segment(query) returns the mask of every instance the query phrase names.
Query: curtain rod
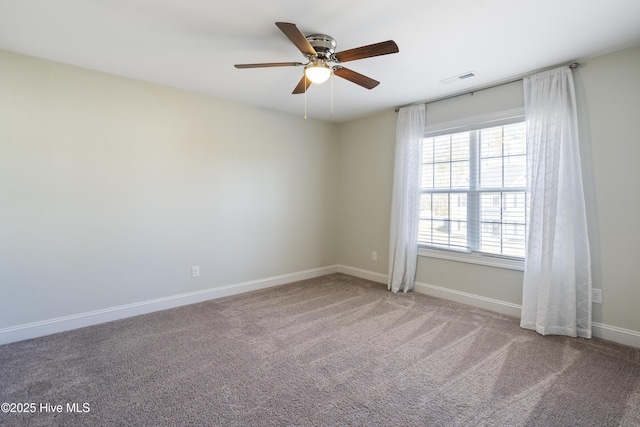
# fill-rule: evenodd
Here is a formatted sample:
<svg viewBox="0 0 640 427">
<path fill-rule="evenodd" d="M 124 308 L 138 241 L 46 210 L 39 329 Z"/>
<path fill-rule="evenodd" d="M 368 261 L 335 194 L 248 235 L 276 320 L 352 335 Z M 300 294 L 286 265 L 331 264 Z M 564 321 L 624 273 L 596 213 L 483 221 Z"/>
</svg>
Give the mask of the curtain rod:
<svg viewBox="0 0 640 427">
<path fill-rule="evenodd" d="M 486 86 L 482 86 L 474 89 L 459 93 L 446 96 L 404 105 L 400 107 L 395 108 L 395 113 L 399 112 L 400 108 L 405 107 L 410 105 L 427 104 L 433 103 L 445 100 L 467 95 L 471 94 L 472 95 L 477 92 L 501 86 L 523 80 L 526 77 L 540 72 L 559 67 L 552 67 L 550 68 L 531 73 L 526 74 L 516 78 L 491 84 Z M 579 67 L 581 63 L 575 62 L 568 65 L 569 69 L 574 69 Z"/>
</svg>

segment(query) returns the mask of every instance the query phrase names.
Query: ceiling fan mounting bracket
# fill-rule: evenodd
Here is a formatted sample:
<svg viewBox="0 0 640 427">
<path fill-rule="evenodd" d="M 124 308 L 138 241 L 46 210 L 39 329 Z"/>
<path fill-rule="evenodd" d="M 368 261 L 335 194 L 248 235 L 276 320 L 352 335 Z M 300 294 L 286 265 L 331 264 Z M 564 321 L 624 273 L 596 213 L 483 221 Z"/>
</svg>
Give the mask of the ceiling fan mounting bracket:
<svg viewBox="0 0 640 427">
<path fill-rule="evenodd" d="M 317 54 L 316 58 L 323 59 L 326 61 L 335 61 L 333 55 L 337 46 L 335 39 L 327 35 L 321 34 L 314 34 L 312 35 L 306 36 L 306 39 L 312 47 L 313 47 Z M 307 55 L 308 57 L 311 55 Z"/>
</svg>

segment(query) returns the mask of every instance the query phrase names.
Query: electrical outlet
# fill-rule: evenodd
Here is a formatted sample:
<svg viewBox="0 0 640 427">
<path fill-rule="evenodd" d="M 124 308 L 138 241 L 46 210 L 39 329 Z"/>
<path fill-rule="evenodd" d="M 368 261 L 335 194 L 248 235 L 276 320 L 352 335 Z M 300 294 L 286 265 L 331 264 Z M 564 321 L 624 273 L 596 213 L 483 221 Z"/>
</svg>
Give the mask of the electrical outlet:
<svg viewBox="0 0 640 427">
<path fill-rule="evenodd" d="M 592 302 L 598 304 L 602 304 L 602 290 L 600 289 L 594 289 L 596 288 L 592 289 Z"/>
<path fill-rule="evenodd" d="M 377 252 L 373 251 L 375 252 L 372 252 L 372 256 L 371 257 L 372 261 L 377 261 Z"/>
<path fill-rule="evenodd" d="M 200 276 L 200 267 L 198 266 L 192 266 L 191 269 L 191 274 L 192 278 L 196 278 Z"/>
</svg>

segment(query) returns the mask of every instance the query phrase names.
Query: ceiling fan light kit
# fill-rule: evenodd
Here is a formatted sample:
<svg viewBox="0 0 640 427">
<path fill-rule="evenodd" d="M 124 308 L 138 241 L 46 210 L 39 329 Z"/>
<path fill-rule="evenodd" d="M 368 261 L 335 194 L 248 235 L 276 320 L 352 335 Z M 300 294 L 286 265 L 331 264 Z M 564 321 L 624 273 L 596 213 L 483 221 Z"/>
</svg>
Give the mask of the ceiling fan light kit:
<svg viewBox="0 0 640 427">
<path fill-rule="evenodd" d="M 305 75 L 312 83 L 319 84 L 323 83 L 328 80 L 333 70 L 328 66 L 324 60 L 318 59 L 307 65 L 305 67 L 304 71 Z"/>
<path fill-rule="evenodd" d="M 325 82 L 333 74 L 368 89 L 376 87 L 380 82 L 339 65 L 328 65 L 334 63 L 338 64 L 350 61 L 400 52 L 398 47 L 393 40 L 360 47 L 336 53 L 337 42 L 332 37 L 322 34 L 315 34 L 306 36 L 299 30 L 295 24 L 283 22 L 275 22 L 276 26 L 282 31 L 307 59 L 308 63 L 292 62 L 245 64 L 236 64 L 235 67 L 240 69 L 247 68 L 258 68 L 288 66 L 304 66 L 304 74 L 292 93 L 296 94 L 305 93 L 312 83 L 319 84 Z"/>
</svg>

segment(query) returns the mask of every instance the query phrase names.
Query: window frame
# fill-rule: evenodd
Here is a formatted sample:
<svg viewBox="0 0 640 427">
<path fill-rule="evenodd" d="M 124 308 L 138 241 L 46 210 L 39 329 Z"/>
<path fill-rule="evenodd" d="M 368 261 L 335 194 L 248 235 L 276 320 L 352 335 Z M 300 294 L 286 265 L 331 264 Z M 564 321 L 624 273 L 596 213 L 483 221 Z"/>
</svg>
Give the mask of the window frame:
<svg viewBox="0 0 640 427">
<path fill-rule="evenodd" d="M 481 129 L 518 123 L 525 121 L 524 107 L 471 117 L 433 125 L 426 125 L 424 132 L 424 138 L 461 132 L 471 132 Z M 506 256 L 497 254 L 491 254 L 466 250 L 461 250 L 433 245 L 418 244 L 418 256 L 456 261 L 514 270 L 523 271 L 525 262 L 524 258 Z"/>
</svg>

